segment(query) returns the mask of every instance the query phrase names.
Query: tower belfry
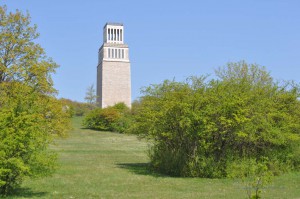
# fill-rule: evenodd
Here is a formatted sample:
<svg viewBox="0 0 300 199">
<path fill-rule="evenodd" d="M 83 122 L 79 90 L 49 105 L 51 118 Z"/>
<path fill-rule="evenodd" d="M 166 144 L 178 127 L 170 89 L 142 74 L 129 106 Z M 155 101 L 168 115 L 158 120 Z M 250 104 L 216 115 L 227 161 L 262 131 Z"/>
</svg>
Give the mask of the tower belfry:
<svg viewBox="0 0 300 199">
<path fill-rule="evenodd" d="M 103 44 L 100 48 L 98 54 L 97 79 L 97 94 L 98 98 L 97 101 L 100 107 L 104 108 L 108 106 L 112 106 L 117 103 L 123 102 L 129 107 L 131 107 L 131 86 L 129 52 L 129 48 L 124 42 L 124 29 L 123 24 L 119 23 L 106 23 L 103 29 Z"/>
</svg>

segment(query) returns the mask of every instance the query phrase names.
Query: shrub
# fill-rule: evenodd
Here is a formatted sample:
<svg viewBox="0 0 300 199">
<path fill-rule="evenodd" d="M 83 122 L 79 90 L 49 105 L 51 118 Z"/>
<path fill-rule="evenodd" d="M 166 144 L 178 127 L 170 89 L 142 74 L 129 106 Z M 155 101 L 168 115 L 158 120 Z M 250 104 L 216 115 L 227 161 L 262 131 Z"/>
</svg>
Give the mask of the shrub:
<svg viewBox="0 0 300 199">
<path fill-rule="evenodd" d="M 1 95 L 0 100 L 1 107 L 0 112 L 0 193 L 4 195 L 8 194 L 18 187 L 26 176 L 32 177 L 36 177 L 48 175 L 54 171 L 56 160 L 56 153 L 47 150 L 49 143 L 58 135 L 63 136 L 68 126 L 68 121 L 67 116 L 63 111 L 62 106 L 59 101 L 54 98 L 33 92 L 32 88 L 19 83 L 2 83 L 0 86 Z"/>
<path fill-rule="evenodd" d="M 122 133 L 126 131 L 129 128 L 131 121 L 130 109 L 123 103 L 119 103 L 117 104 L 103 109 L 99 108 L 95 109 L 88 114 L 87 114 L 85 118 L 84 117 L 83 125 L 87 128 L 104 131 L 113 131 Z"/>
<path fill-rule="evenodd" d="M 249 199 L 257 199 L 261 198 L 262 189 L 267 187 L 266 186 L 271 182 L 273 175 L 273 174 L 272 170 L 268 167 L 269 162 L 268 158 L 264 158 L 262 157 L 259 161 L 255 158 L 246 158 L 235 161 L 230 162 L 230 163 L 227 168 L 228 169 L 229 177 L 236 178 L 238 178 L 242 183 L 243 189 L 245 189 Z"/>
<path fill-rule="evenodd" d="M 184 82 L 166 81 L 158 85 L 153 85 L 143 90 L 144 94 L 135 110 L 134 120 L 131 131 L 149 139 L 154 145 L 150 152 L 151 163 L 154 168 L 161 172 L 176 176 L 211 177 L 209 178 L 231 176 L 229 167 L 233 161 L 249 159 L 259 162 L 264 158 L 268 159 L 267 167 L 274 175 L 299 168 L 299 159 L 296 154 L 299 150 L 300 132 L 300 118 L 299 87 L 291 83 L 280 84 L 275 82 L 264 68 L 254 65 L 250 65 L 244 62 L 231 63 L 226 67 L 215 72 L 220 79 L 207 81 L 205 77 L 192 77 Z"/>
</svg>

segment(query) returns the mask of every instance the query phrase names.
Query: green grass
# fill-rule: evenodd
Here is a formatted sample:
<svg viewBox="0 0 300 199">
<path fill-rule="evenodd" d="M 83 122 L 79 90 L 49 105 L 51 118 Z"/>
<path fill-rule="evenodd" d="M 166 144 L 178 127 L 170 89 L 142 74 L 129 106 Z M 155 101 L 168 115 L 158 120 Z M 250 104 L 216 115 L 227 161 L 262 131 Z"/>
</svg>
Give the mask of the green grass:
<svg viewBox="0 0 300 199">
<path fill-rule="evenodd" d="M 139 141 L 135 136 L 105 132 L 99 132 L 80 128 L 81 118 L 76 118 L 73 120 L 74 128 L 67 139 L 58 140 L 54 148 L 59 154 L 59 161 L 60 167 L 53 176 L 41 179 L 29 179 L 24 182 L 21 188 L 11 198 L 72 198 L 161 198 L 247 198 L 246 193 L 242 186 L 233 180 L 224 179 L 177 178 L 164 176 L 149 172 L 147 168 L 148 159 L 146 154 L 147 148 L 147 143 L 143 141 Z M 274 183 L 264 190 L 262 194 L 263 198 L 300 198 L 300 173 L 291 173 L 274 179 Z"/>
</svg>

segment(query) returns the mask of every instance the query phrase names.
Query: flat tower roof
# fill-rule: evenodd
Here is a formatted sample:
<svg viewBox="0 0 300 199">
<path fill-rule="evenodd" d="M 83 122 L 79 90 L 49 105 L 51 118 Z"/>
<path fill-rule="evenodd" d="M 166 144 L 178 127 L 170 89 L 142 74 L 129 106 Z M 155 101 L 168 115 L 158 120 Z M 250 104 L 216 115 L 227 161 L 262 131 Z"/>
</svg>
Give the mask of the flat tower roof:
<svg viewBox="0 0 300 199">
<path fill-rule="evenodd" d="M 109 22 L 105 24 L 104 28 L 108 25 L 121 26 L 123 26 L 123 23 L 119 23 Z"/>
</svg>

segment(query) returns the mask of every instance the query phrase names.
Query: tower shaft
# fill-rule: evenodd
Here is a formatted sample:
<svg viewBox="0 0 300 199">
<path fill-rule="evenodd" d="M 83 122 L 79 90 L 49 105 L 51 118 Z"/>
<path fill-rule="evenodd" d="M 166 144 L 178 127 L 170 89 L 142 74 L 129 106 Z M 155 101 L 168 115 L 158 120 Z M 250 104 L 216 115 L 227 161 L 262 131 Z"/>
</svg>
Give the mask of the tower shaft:
<svg viewBox="0 0 300 199">
<path fill-rule="evenodd" d="M 101 108 L 104 108 L 108 106 L 112 106 L 117 103 L 121 102 L 125 103 L 129 107 L 131 107 L 131 80 L 129 54 L 129 50 L 128 46 L 124 42 L 124 29 L 122 24 L 114 23 L 108 23 L 104 26 L 103 33 L 103 45 L 100 47 L 98 55 L 97 78 L 97 94 L 98 98 L 97 101 Z"/>
</svg>

